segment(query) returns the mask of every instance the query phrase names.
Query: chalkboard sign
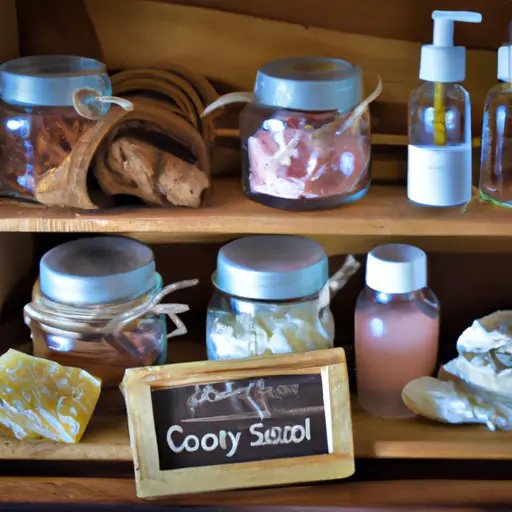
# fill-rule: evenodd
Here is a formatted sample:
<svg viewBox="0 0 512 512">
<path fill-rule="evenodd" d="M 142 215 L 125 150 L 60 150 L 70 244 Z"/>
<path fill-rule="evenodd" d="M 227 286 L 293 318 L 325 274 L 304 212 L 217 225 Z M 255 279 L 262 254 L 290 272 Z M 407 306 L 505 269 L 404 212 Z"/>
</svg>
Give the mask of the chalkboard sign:
<svg viewBox="0 0 512 512">
<path fill-rule="evenodd" d="M 127 370 L 122 384 L 127 406 L 138 497 L 152 498 L 195 492 L 273 485 L 348 477 L 354 470 L 349 394 L 344 352 L 340 349 L 231 361 L 212 361 Z"/>
</svg>

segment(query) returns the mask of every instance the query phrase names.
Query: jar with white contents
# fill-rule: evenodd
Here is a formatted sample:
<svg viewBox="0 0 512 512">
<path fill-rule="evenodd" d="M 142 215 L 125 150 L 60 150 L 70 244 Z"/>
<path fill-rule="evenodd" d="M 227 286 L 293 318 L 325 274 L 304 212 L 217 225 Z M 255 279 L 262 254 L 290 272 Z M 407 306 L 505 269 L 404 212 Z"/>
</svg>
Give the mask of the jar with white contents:
<svg viewBox="0 0 512 512">
<path fill-rule="evenodd" d="M 330 298 L 327 255 L 318 243 L 308 238 L 296 236 L 266 235 L 247 237 L 233 241 L 222 247 L 218 254 L 217 269 L 212 278 L 216 290 L 208 307 L 207 320 L 207 346 L 209 359 L 233 359 L 276 354 L 303 352 L 331 348 L 334 340 L 334 322 L 329 306 Z"/>
</svg>

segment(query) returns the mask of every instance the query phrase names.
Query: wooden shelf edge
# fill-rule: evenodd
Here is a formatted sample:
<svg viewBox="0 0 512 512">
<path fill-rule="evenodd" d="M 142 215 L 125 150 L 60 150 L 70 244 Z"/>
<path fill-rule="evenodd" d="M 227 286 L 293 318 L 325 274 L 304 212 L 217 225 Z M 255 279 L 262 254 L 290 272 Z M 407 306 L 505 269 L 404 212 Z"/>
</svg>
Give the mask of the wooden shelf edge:
<svg viewBox="0 0 512 512">
<path fill-rule="evenodd" d="M 484 460 L 512 460 L 512 433 L 498 432 L 489 432 L 483 426 L 473 425 L 443 425 L 419 418 L 404 420 L 388 420 L 372 417 L 354 405 L 352 415 L 354 438 L 354 452 L 356 458 L 385 459 L 461 459 Z M 132 462 L 126 417 L 122 415 L 93 417 L 82 441 L 77 444 L 61 444 L 43 441 L 20 441 L 4 438 L 0 442 L 0 460 L 40 460 L 126 462 Z"/>
<path fill-rule="evenodd" d="M 433 507 L 447 507 L 478 506 L 467 510 L 490 510 L 479 506 L 503 505 L 512 503 L 512 487 L 509 481 L 501 481 L 421 480 L 421 485 L 414 481 L 397 481 L 361 482 L 341 481 L 325 484 L 267 489 L 249 490 L 200 494 L 189 496 L 180 496 L 150 502 L 155 505 L 237 506 L 237 510 L 244 506 L 316 506 L 339 507 L 376 507 L 382 512 L 388 507 L 404 507 L 403 510 L 416 510 L 410 507 L 421 507 L 422 512 Z M 66 478 L 2 477 L 0 481 L 0 502 L 49 503 L 145 503 L 136 497 L 135 482 L 131 479 L 101 478 Z"/>
<path fill-rule="evenodd" d="M 506 237 L 512 240 L 512 231 L 509 212 L 488 204 L 472 203 L 464 213 L 462 209 L 436 209 L 415 207 L 407 201 L 405 188 L 393 186 L 373 186 L 367 196 L 355 203 L 331 210 L 310 212 L 291 212 L 274 209 L 256 203 L 244 197 L 238 179 L 219 179 L 215 186 L 212 205 L 200 209 L 160 208 L 128 208 L 91 212 L 77 212 L 34 205 L 28 205 L 4 200 L 0 201 L 0 231 L 44 232 L 150 233 L 189 237 L 272 233 L 277 234 L 296 234 L 322 236 L 381 236 L 442 237 L 446 239 L 462 236 L 474 239 L 481 237 Z"/>
</svg>

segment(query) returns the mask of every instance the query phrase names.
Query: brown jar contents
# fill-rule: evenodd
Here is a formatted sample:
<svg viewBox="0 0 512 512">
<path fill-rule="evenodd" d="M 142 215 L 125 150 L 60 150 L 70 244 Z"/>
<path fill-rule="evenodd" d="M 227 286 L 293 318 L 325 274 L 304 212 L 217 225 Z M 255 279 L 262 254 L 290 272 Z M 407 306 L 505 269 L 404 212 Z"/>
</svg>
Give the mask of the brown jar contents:
<svg viewBox="0 0 512 512">
<path fill-rule="evenodd" d="M 71 107 L 25 109 L 3 103 L 1 107 L 0 138 L 0 193 L 5 196 L 30 200 L 34 200 L 40 179 L 49 171 L 60 166 L 67 158 L 80 138 L 95 122 L 82 117 Z"/>
<path fill-rule="evenodd" d="M 34 355 L 55 361 L 66 366 L 78 367 L 87 371 L 101 380 L 104 387 L 120 385 L 126 368 L 148 366 L 165 362 L 166 354 L 166 335 L 165 318 L 158 315 L 150 315 L 125 326 L 123 331 L 106 335 L 77 333 L 75 337 L 58 335 L 45 332 L 37 322 L 33 322 L 31 326 L 34 349 Z"/>
</svg>

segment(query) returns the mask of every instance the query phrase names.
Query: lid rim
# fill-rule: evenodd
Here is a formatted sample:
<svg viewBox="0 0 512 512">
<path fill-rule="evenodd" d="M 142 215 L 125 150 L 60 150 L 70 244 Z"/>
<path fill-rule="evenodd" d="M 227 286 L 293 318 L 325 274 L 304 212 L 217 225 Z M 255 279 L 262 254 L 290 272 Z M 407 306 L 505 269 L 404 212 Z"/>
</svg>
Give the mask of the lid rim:
<svg viewBox="0 0 512 512">
<path fill-rule="evenodd" d="M 79 89 L 91 89 L 102 95 L 111 95 L 112 91 L 111 83 L 105 64 L 98 60 L 86 57 L 54 55 L 24 57 L 8 61 L 0 66 L 1 90 L 1 97 L 4 102 L 10 105 L 17 105 L 25 107 L 73 107 L 74 92 Z M 55 69 L 63 70 L 55 73 Z"/>
<path fill-rule="evenodd" d="M 153 251 L 146 245 L 136 240 L 120 236 L 101 236 L 74 240 L 55 247 L 42 256 L 39 266 L 39 278 L 41 294 L 55 302 L 80 306 L 92 306 L 133 300 L 152 289 L 156 282 L 156 267 Z M 116 271 L 110 274 L 104 271 L 120 265 L 127 269 L 122 272 Z M 78 270 L 73 270 L 73 266 L 80 266 Z"/>
<path fill-rule="evenodd" d="M 306 111 L 317 111 L 334 110 L 346 112 L 351 110 L 362 101 L 362 80 L 360 68 L 344 60 L 325 57 L 298 57 L 278 60 L 267 62 L 258 70 L 254 89 L 254 95 L 258 102 L 276 108 L 287 108 Z M 325 66 L 331 67 L 326 71 Z"/>
<path fill-rule="evenodd" d="M 237 239 L 223 246 L 218 252 L 216 269 L 212 276 L 212 282 L 215 288 L 226 294 L 252 300 L 293 300 L 318 294 L 328 281 L 328 261 L 327 256 L 321 245 L 309 238 L 291 235 L 257 235 Z"/>
</svg>

